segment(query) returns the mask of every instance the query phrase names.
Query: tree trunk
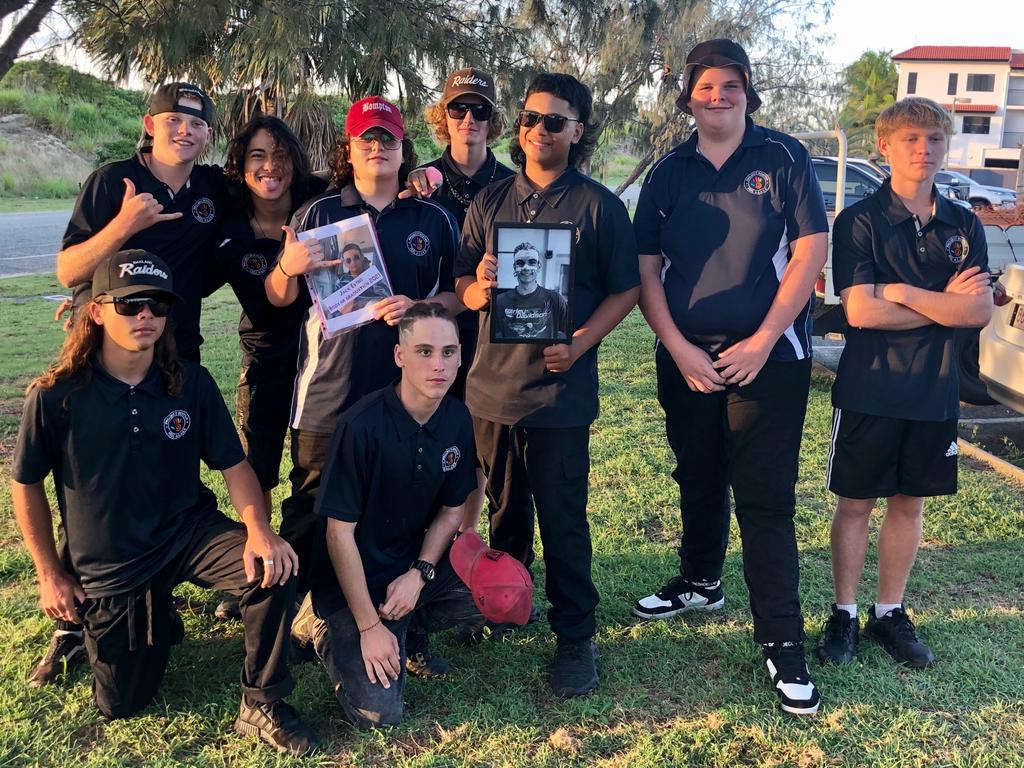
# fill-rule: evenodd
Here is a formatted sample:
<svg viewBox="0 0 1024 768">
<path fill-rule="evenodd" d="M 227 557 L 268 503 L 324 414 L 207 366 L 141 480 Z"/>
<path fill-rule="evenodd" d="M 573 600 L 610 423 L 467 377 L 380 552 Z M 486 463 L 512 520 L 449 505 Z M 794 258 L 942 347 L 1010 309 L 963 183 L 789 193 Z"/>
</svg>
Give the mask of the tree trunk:
<svg viewBox="0 0 1024 768">
<path fill-rule="evenodd" d="M 0 47 L 0 79 L 2 79 L 11 68 L 25 42 L 37 32 L 43 20 L 55 4 L 55 0 L 37 0 L 13 28 L 10 34 Z"/>
</svg>

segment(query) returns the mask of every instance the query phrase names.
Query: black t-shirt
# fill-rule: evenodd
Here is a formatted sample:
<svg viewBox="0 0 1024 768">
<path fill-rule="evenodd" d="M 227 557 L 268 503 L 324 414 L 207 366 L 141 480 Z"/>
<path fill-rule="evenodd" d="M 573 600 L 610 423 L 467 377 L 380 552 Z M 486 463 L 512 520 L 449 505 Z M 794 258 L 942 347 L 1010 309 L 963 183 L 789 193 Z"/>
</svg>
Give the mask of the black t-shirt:
<svg viewBox="0 0 1024 768">
<path fill-rule="evenodd" d="M 665 256 L 662 278 L 668 306 L 675 324 L 687 340 L 713 355 L 756 332 L 773 303 L 791 255 L 790 244 L 798 238 L 828 231 L 824 202 L 808 151 L 793 137 L 755 125 L 748 117 L 742 144 L 718 170 L 699 152 L 696 133 L 653 166 L 642 187 L 633 222 L 640 254 Z M 804 308 L 779 339 L 768 358 L 775 361 L 802 360 L 811 355 L 811 293 Z"/>
<path fill-rule="evenodd" d="M 569 336 L 582 325 L 608 295 L 628 291 L 639 285 L 638 256 L 632 228 L 625 206 L 610 190 L 571 167 L 545 189 L 536 189 L 522 173 L 491 185 L 477 195 L 468 211 L 456 266 L 456 276 L 473 276 L 485 252 L 498 253 L 494 238 L 494 222 L 527 222 L 574 225 L 576 238 Z M 585 426 L 598 416 L 597 345 L 589 349 L 566 373 L 551 373 L 545 369 L 542 344 L 490 344 L 491 310 L 487 306 L 480 311 L 480 338 L 466 384 L 466 404 L 475 417 L 510 425 L 553 427 Z"/>
<path fill-rule="evenodd" d="M 377 212 L 362 200 L 353 185 L 339 190 L 332 190 L 312 200 L 296 213 L 292 225 L 298 233 L 368 212 L 373 221 L 394 295 L 404 295 L 413 300 L 423 300 L 454 289 L 452 271 L 458 236 L 458 225 L 445 208 L 431 201 L 414 198 L 395 201 L 383 211 Z M 367 394 L 381 388 L 399 375 L 393 352 L 398 336 L 397 326 L 389 326 L 383 321 L 375 321 L 329 339 L 323 337 L 319 318 L 311 302 L 305 281 L 300 281 L 298 302 L 308 309 L 299 342 L 299 361 L 291 419 L 291 427 L 322 433 L 331 433 L 341 412 Z"/>
<path fill-rule="evenodd" d="M 158 223 L 135 234 L 124 243 L 122 249 L 144 249 L 162 258 L 171 269 L 175 290 L 184 300 L 174 305 L 171 312 L 179 356 L 198 362 L 202 338 L 200 334 L 200 315 L 203 284 L 203 261 L 210 248 L 225 210 L 226 188 L 221 168 L 210 165 L 195 165 L 187 182 L 176 194 L 154 176 L 142 161 L 141 153 L 129 159 L 107 164 L 94 171 L 84 183 L 62 241 L 63 249 L 89 240 L 109 223 L 120 211 L 125 191 L 125 177 L 133 182 L 137 194 L 149 193 L 163 205 L 163 214 L 181 212 L 182 218 Z"/>
<path fill-rule="evenodd" d="M 185 382 L 179 397 L 168 395 L 162 374 L 154 365 L 140 385 L 133 386 L 115 379 L 94 359 L 87 375 L 81 374 L 48 390 L 33 388 L 26 398 L 13 466 L 13 479 L 22 484 L 36 484 L 53 472 L 59 509 L 64 523 L 73 568 L 89 598 L 122 594 L 146 582 L 181 550 L 196 516 L 215 509 L 210 492 L 201 493 L 200 460 L 216 471 L 232 467 L 245 459 L 235 427 L 214 381 L 201 365 L 185 362 Z"/>
<path fill-rule="evenodd" d="M 567 307 L 565 300 L 557 291 L 538 286 L 531 293 L 524 295 L 514 288 L 503 291 L 494 297 L 492 313 L 496 339 L 567 338 L 566 330 L 568 326 Z"/>
<path fill-rule="evenodd" d="M 242 308 L 238 329 L 244 365 L 256 364 L 295 371 L 300 328 L 307 308 L 297 302 L 287 307 L 277 307 L 268 301 L 263 282 L 283 245 L 279 238 L 260 236 L 253 232 L 248 211 L 232 209 L 223 220 L 216 238 L 216 246 L 205 261 L 203 296 L 208 296 L 225 284 L 230 284 Z M 322 193 L 326 185 L 321 179 L 310 177 L 314 195 Z M 305 200 L 296 201 L 295 209 L 299 207 Z"/>
<path fill-rule="evenodd" d="M 973 213 L 934 193 L 934 216 L 923 228 L 886 182 L 876 193 L 839 213 L 833 228 L 833 277 L 836 293 L 856 285 L 901 283 L 941 293 L 952 276 L 974 265 L 988 270 L 987 248 L 983 227 Z M 946 421 L 959 416 L 959 384 L 954 351 L 954 329 L 934 323 L 912 330 L 848 329 L 831 396 L 835 407 L 868 414 L 911 420 Z"/>
<path fill-rule="evenodd" d="M 430 420 L 422 426 L 409 415 L 391 384 L 363 398 L 344 413 L 338 422 L 317 498 L 317 513 L 320 517 L 310 580 L 317 614 L 326 617 L 346 604 L 326 548 L 326 517 L 356 523 L 355 538 L 361 557 L 369 593 L 376 606 L 383 602 L 388 584 L 407 570 L 420 553 L 426 530 L 441 507 L 460 507 L 476 485 L 472 421 L 463 403 L 446 396 Z"/>
</svg>

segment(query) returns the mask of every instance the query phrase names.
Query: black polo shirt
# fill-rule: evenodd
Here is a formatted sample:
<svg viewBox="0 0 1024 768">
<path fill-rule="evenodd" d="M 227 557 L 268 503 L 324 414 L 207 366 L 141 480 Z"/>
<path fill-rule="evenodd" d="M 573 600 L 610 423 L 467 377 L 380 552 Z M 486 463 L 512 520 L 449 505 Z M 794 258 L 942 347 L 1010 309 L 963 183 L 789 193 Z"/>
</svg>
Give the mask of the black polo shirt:
<svg viewBox="0 0 1024 768">
<path fill-rule="evenodd" d="M 87 241 L 102 229 L 119 213 L 125 192 L 124 177 L 132 181 L 138 194 L 149 193 L 164 206 L 162 213 L 183 213 L 180 219 L 161 222 L 138 232 L 124 243 L 123 249 L 144 249 L 162 258 L 171 268 L 175 291 L 184 299 L 171 310 L 179 355 L 198 362 L 202 338 L 200 334 L 200 314 L 203 279 L 202 262 L 212 243 L 225 207 L 225 184 L 221 168 L 210 165 L 195 165 L 187 182 L 176 194 L 165 184 L 157 179 L 144 164 L 140 153 L 131 158 L 107 164 L 94 171 L 84 183 L 62 241 L 62 249 Z"/>
<path fill-rule="evenodd" d="M 254 233 L 248 211 L 235 208 L 229 211 L 221 223 L 216 239 L 216 246 L 204 261 L 204 298 L 226 284 L 230 285 L 242 308 L 238 329 L 243 357 L 243 366 L 257 364 L 295 371 L 300 328 L 307 308 L 298 302 L 286 307 L 277 307 L 268 301 L 263 281 L 276 260 L 283 243 L 274 233 Z M 325 182 L 312 176 L 311 181 L 318 195 L 324 191 Z M 295 209 L 305 200 L 296 201 Z"/>
<path fill-rule="evenodd" d="M 185 362 L 185 382 L 179 397 L 169 396 L 162 375 L 154 364 L 143 382 L 134 387 L 110 376 L 96 359 L 87 372 L 47 390 L 33 388 L 26 397 L 12 472 L 13 479 L 25 485 L 40 482 L 53 472 L 59 509 L 64 523 L 72 565 L 87 595 L 94 598 L 124 593 L 144 583 L 172 559 L 188 540 L 187 532 L 198 516 L 216 509 L 213 495 L 200 492 L 200 459 L 215 471 L 232 467 L 245 459 L 232 419 L 212 378 L 201 365 Z"/>
<path fill-rule="evenodd" d="M 973 212 L 955 205 L 933 191 L 935 205 L 933 218 L 923 227 L 893 191 L 888 181 L 874 194 L 839 213 L 833 228 L 833 280 L 837 293 L 854 285 L 902 283 L 941 293 L 953 275 L 975 265 L 988 270 L 987 247 L 983 227 Z M 959 385 L 954 350 L 954 329 L 934 323 L 910 330 L 861 329 L 849 326 L 831 397 L 836 407 L 873 415 L 913 420 L 944 421 L 959 417 Z"/>
<path fill-rule="evenodd" d="M 497 253 L 494 237 L 494 222 L 527 222 L 575 225 L 576 237 L 569 336 L 587 320 L 607 295 L 625 292 L 639 285 L 637 250 L 627 211 L 615 193 L 571 167 L 545 189 L 536 189 L 522 173 L 489 186 L 476 196 L 467 215 L 456 266 L 456 276 L 473 276 L 485 252 Z M 479 343 L 466 384 L 466 404 L 475 417 L 509 425 L 552 427 L 568 427 L 589 425 L 598 415 L 597 345 L 591 348 L 565 373 L 551 373 L 545 369 L 542 344 L 490 344 L 491 311 L 489 306 L 480 311 Z"/>
<path fill-rule="evenodd" d="M 443 184 L 430 198 L 444 206 L 455 218 L 461 228 L 470 205 L 478 192 L 492 183 L 515 176 L 516 172 L 499 162 L 488 147 L 486 161 L 474 176 L 466 176 L 453 161 L 449 146 L 440 157 L 428 163 L 423 167 L 434 167 L 442 172 Z"/>
<path fill-rule="evenodd" d="M 373 221 L 394 295 L 404 295 L 413 300 L 423 300 L 454 289 L 452 271 L 458 239 L 458 225 L 445 208 L 434 202 L 417 198 L 396 200 L 379 213 L 362 200 L 354 186 L 350 185 L 342 189 L 329 191 L 305 204 L 292 219 L 297 233 L 368 212 Z M 331 433 L 341 412 L 365 395 L 382 387 L 399 375 L 392 352 L 398 339 L 397 326 L 389 326 L 383 321 L 375 321 L 329 339 L 323 337 L 319 318 L 311 303 L 306 285 L 300 281 L 299 301 L 308 308 L 299 343 L 299 363 L 292 408 L 291 427 L 322 433 Z"/>
<path fill-rule="evenodd" d="M 793 137 L 755 125 L 748 117 L 743 142 L 719 170 L 699 153 L 697 132 L 654 165 L 642 186 L 633 222 L 641 255 L 665 254 L 662 280 L 672 318 L 687 340 L 713 355 L 752 334 L 760 327 L 772 304 L 791 255 L 790 244 L 798 238 L 829 231 L 824 202 L 808 151 Z M 795 361 L 811 355 L 811 295 L 807 304 L 771 350 L 769 360 Z"/>
<path fill-rule="evenodd" d="M 459 507 L 476 486 L 472 421 L 463 403 L 446 396 L 428 422 L 422 426 L 409 415 L 397 394 L 393 383 L 363 398 L 344 413 L 338 422 L 317 499 L 317 513 L 321 518 L 311 580 L 318 615 L 327 616 L 346 604 L 326 548 L 326 517 L 357 524 L 355 534 L 371 599 L 376 606 L 384 601 L 387 585 L 407 570 L 420 554 L 426 531 L 441 507 Z"/>
</svg>

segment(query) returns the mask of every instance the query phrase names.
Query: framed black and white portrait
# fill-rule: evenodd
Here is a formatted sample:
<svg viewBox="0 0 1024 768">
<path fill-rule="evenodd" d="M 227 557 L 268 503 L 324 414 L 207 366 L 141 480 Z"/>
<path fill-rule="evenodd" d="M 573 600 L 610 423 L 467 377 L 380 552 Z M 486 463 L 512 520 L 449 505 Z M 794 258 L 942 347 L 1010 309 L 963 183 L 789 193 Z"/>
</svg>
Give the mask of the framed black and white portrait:
<svg viewBox="0 0 1024 768">
<path fill-rule="evenodd" d="M 567 224 L 529 224 L 496 222 L 494 235 L 497 263 L 496 287 L 492 289 L 490 308 L 490 341 L 498 343 L 535 343 L 539 344 L 568 343 L 572 336 L 571 318 L 575 226 Z"/>
</svg>

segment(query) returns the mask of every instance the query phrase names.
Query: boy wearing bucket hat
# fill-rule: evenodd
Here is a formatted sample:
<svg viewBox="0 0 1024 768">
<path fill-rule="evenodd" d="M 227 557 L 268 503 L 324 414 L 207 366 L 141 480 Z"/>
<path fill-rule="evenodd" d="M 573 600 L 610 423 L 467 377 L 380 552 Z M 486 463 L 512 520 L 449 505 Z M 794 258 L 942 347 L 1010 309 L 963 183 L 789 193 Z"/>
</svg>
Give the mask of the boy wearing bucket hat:
<svg viewBox="0 0 1024 768">
<path fill-rule="evenodd" d="M 298 560 L 290 546 L 270 530 L 259 485 L 243 453 L 234 426 L 211 375 L 196 363 L 180 361 L 165 326 L 172 304 L 181 301 L 165 261 L 146 251 L 129 249 L 102 260 L 92 277 L 93 297 L 74 324 L 54 365 L 33 383 L 26 398 L 12 472 L 12 495 L 16 516 L 39 576 L 41 607 L 50 618 L 83 622 L 95 705 L 109 719 L 130 717 L 152 701 L 161 683 L 175 639 L 171 615 L 172 589 L 184 580 L 239 595 L 246 636 L 241 705 L 234 729 L 267 741 L 282 753 L 305 754 L 315 749 L 316 739 L 284 700 L 294 685 L 287 666 L 288 629 Z M 221 473 L 243 525 L 224 516 L 199 479 L 200 460 Z M 43 483 L 52 472 L 67 539 L 68 565 L 60 560 L 52 539 L 51 514 Z"/>
<path fill-rule="evenodd" d="M 746 52 L 734 41 L 719 39 L 702 42 L 688 54 L 677 105 L 697 122 L 695 134 L 655 164 L 644 182 L 634 220 L 642 272 L 641 309 L 658 339 L 656 354 L 659 400 L 665 412 L 667 437 L 678 463 L 673 475 L 679 486 L 682 523 L 679 573 L 653 594 L 636 601 L 634 613 L 644 619 L 666 619 L 693 610 L 716 610 L 725 603 L 721 580 L 730 524 L 729 489 L 733 492 L 743 548 L 744 575 L 749 588 L 755 641 L 762 645 L 768 671 L 783 710 L 792 714 L 816 713 L 820 697 L 808 675 L 803 648 L 803 627 L 798 590 L 799 566 L 793 517 L 799 448 L 810 379 L 810 311 L 813 284 L 826 260 L 827 224 L 823 199 L 807 151 L 792 137 L 754 125 L 749 115 L 760 106 Z"/>
<path fill-rule="evenodd" d="M 461 523 L 465 500 L 475 487 L 473 431 L 469 413 L 460 401 L 446 396 L 460 363 L 456 323 L 440 304 L 422 303 L 412 306 L 399 322 L 399 343 L 393 347 L 394 362 L 401 370 L 400 380 L 366 396 L 340 416 L 331 445 L 317 503 L 318 526 L 313 560 L 312 599 L 306 598 L 292 628 L 293 637 L 300 646 L 311 646 L 325 665 L 346 716 L 360 730 L 397 724 L 402 716 L 406 671 L 406 636 L 411 630 L 422 636 L 448 627 L 473 623 L 480 615 L 469 590 L 453 570 L 446 553 Z"/>
</svg>

